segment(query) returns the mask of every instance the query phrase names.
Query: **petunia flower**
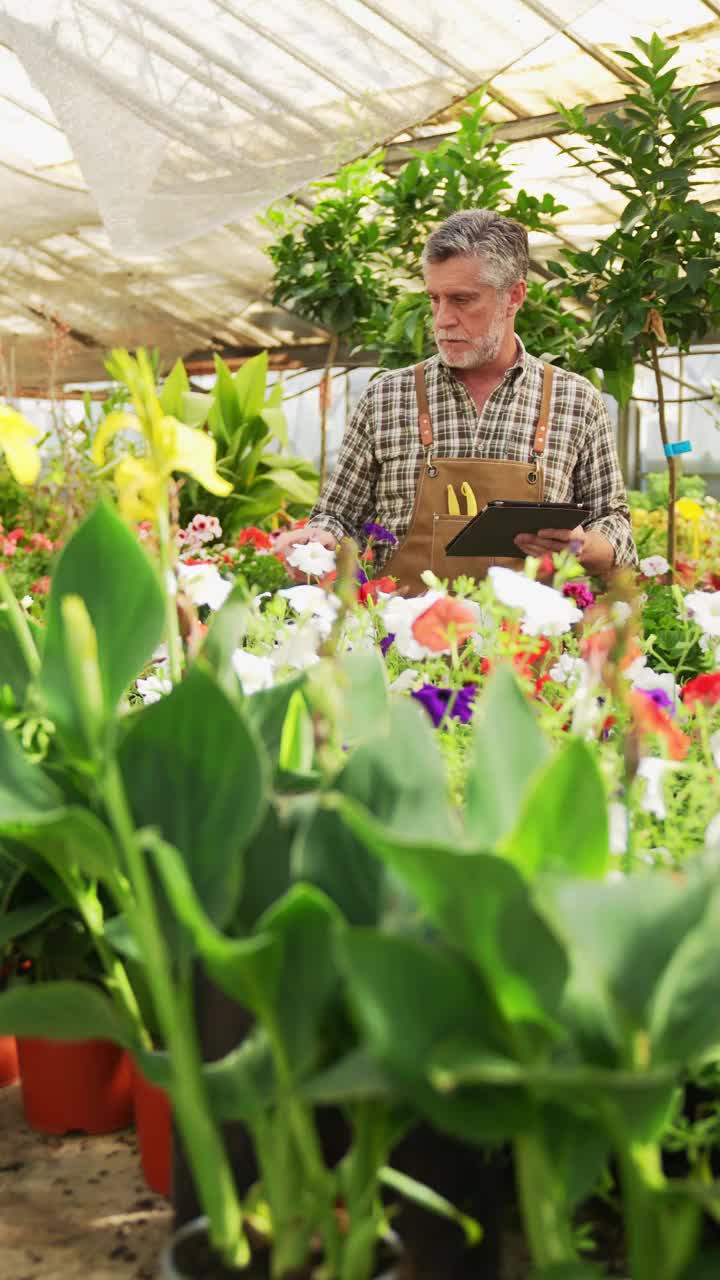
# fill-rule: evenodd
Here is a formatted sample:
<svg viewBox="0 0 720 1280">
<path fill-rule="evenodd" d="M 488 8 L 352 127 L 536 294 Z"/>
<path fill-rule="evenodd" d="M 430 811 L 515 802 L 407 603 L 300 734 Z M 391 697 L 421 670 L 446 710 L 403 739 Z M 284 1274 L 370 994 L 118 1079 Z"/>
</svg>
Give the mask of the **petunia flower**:
<svg viewBox="0 0 720 1280">
<path fill-rule="evenodd" d="M 144 679 L 140 677 L 136 682 L 136 687 L 145 705 L 150 705 L 159 701 L 161 697 L 171 692 L 173 686 L 171 680 L 155 673 Z"/>
<path fill-rule="evenodd" d="M 520 610 L 523 614 L 522 630 L 529 635 L 558 635 L 568 631 L 574 624 L 582 619 L 582 614 L 575 604 L 554 589 L 529 578 L 525 575 L 500 566 L 492 566 L 489 570 L 489 576 L 496 598 L 507 607 Z"/>
<path fill-rule="evenodd" d="M 20 486 L 31 486 L 35 484 L 41 467 L 40 453 L 34 441 L 41 435 L 40 430 L 19 412 L 4 404 L 0 404 L 0 448 L 4 454 L 9 470 Z"/>
<path fill-rule="evenodd" d="M 720 637 L 720 591 L 711 592 L 698 591 L 687 594 L 684 601 L 686 610 L 703 632 L 707 635 Z"/>
<path fill-rule="evenodd" d="M 388 577 L 383 577 L 376 579 L 366 579 L 361 586 L 358 595 L 358 599 L 361 604 L 366 604 L 369 598 L 376 603 L 380 592 L 385 595 L 391 595 L 396 589 L 397 584 L 394 578 Z"/>
<path fill-rule="evenodd" d="M 379 543 L 396 544 L 397 540 L 396 536 L 382 525 L 370 521 L 366 521 L 363 526 L 363 530 L 369 539 Z"/>
<path fill-rule="evenodd" d="M 468 605 L 442 595 L 412 622 L 412 633 L 416 640 L 434 653 L 450 652 L 453 643 L 459 646 L 472 635 L 478 624 L 477 614 Z"/>
<path fill-rule="evenodd" d="M 690 740 L 667 715 L 665 711 L 639 690 L 632 690 L 629 696 L 630 706 L 634 722 L 640 734 L 655 734 L 662 738 L 672 759 L 677 761 L 685 759 L 690 747 Z"/>
<path fill-rule="evenodd" d="M 401 656 L 414 661 L 433 656 L 434 651 L 419 643 L 412 631 L 412 625 L 417 617 L 428 609 L 431 604 L 443 597 L 444 593 L 437 591 L 429 591 L 420 596 L 407 598 L 395 595 L 382 601 L 379 605 L 382 620 L 387 632 L 394 635 L 397 649 Z"/>
<path fill-rule="evenodd" d="M 655 555 L 644 558 L 640 562 L 640 569 L 644 576 L 649 577 L 661 576 L 667 573 L 670 567 L 668 562 L 662 555 Z"/>
<path fill-rule="evenodd" d="M 563 595 L 567 598 L 572 599 L 579 608 L 584 610 L 592 606 L 595 602 L 595 597 L 587 583 L 581 582 L 567 582 L 563 588 Z"/>
<path fill-rule="evenodd" d="M 477 686 L 469 683 L 458 690 L 447 688 L 439 688 L 431 684 L 425 684 L 418 690 L 412 692 L 410 696 L 419 701 L 431 718 L 435 727 L 439 726 L 444 719 L 453 718 L 464 724 L 469 723 L 472 718 L 474 700 L 477 694 Z"/>
<path fill-rule="evenodd" d="M 309 576 L 320 577 L 333 571 L 336 566 L 336 554 L 315 540 L 307 543 L 295 545 L 286 557 L 287 563 Z"/>
<path fill-rule="evenodd" d="M 207 606 L 213 610 L 219 609 L 225 601 L 232 590 L 233 583 L 222 577 L 215 565 L 205 562 L 194 564 L 180 562 L 177 568 L 179 583 L 182 589 L 196 606 Z"/>
<path fill-rule="evenodd" d="M 720 672 L 699 674 L 684 685 L 681 694 L 684 704 L 690 707 L 700 703 L 706 706 L 714 706 L 720 703 Z"/>
<path fill-rule="evenodd" d="M 270 658 L 250 653 L 241 648 L 236 648 L 231 655 L 231 663 L 246 696 L 250 696 L 260 690 L 271 688 L 274 682 L 274 671 L 273 664 Z"/>
<path fill-rule="evenodd" d="M 642 696 L 653 702 L 655 706 L 666 712 L 670 715 L 674 715 L 675 707 L 673 699 L 661 688 L 645 688 L 639 687 L 638 691 Z"/>
<path fill-rule="evenodd" d="M 644 757 L 639 761 L 637 776 L 645 782 L 644 792 L 641 807 L 661 820 L 665 820 L 667 816 L 667 809 L 664 792 L 664 781 L 667 773 L 677 768 L 677 763 L 673 760 L 666 760 L 655 757 Z"/>
</svg>

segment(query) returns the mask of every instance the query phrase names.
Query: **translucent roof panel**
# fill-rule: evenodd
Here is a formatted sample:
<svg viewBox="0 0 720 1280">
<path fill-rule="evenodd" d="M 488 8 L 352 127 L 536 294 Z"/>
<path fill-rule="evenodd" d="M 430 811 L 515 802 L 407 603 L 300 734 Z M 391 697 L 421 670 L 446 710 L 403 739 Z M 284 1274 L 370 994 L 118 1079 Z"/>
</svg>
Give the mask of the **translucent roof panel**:
<svg viewBox="0 0 720 1280">
<path fill-rule="evenodd" d="M 324 334 L 266 301 L 270 269 L 257 216 L 271 203 L 382 143 L 401 137 L 411 146 L 420 125 L 432 118 L 429 135 L 452 127 L 453 105 L 486 82 L 494 95 L 492 116 L 515 144 L 516 182 L 531 191 L 552 190 L 568 209 L 557 222 L 560 237 L 578 243 L 609 229 L 617 215 L 618 201 L 602 182 L 571 164 L 561 137 L 546 138 L 554 100 L 603 104 L 622 98 L 632 81 L 615 51 L 654 30 L 678 42 L 682 82 L 705 83 L 720 104 L 720 3 L 712 0 L 436 0 L 192 0 L 0 0 L 0 340 L 22 385 L 39 387 L 46 380 L 49 348 L 68 379 L 99 376 L 102 349 L 113 343 L 153 342 L 169 356 L 220 345 L 242 347 L 324 340 Z M 533 250 L 539 260 L 552 255 L 558 245 L 536 236 Z M 63 333 L 60 356 L 53 334 Z"/>
</svg>

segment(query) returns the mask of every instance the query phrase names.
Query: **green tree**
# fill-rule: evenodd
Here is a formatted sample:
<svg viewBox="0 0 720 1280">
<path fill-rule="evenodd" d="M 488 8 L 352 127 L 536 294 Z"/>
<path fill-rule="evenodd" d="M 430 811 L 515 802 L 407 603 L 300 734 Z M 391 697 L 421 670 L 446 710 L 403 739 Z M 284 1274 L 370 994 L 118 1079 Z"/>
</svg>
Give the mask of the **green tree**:
<svg viewBox="0 0 720 1280">
<path fill-rule="evenodd" d="M 596 158 L 588 160 L 587 147 L 570 148 L 578 161 L 609 183 L 626 200 L 619 222 L 609 236 L 589 250 L 565 253 L 563 263 L 551 264 L 579 302 L 591 310 L 590 328 L 582 343 L 592 364 L 602 370 L 606 389 L 624 406 L 632 395 L 635 361 L 648 357 L 655 373 L 662 445 L 669 445 L 659 350 L 666 345 L 686 351 L 720 321 L 720 286 L 717 273 L 720 214 L 700 201 L 705 171 L 718 165 L 710 144 L 720 133 L 720 125 L 708 125 L 707 108 L 695 87 L 676 89 L 677 69 L 666 67 L 677 51 L 654 34 L 649 42 L 634 38 L 637 51 L 618 53 L 638 81 L 638 89 L 626 96 L 622 109 L 608 113 L 592 124 L 583 107 L 557 107 L 570 129 L 593 146 Z M 669 455 L 668 560 L 674 567 L 678 459 Z"/>
</svg>

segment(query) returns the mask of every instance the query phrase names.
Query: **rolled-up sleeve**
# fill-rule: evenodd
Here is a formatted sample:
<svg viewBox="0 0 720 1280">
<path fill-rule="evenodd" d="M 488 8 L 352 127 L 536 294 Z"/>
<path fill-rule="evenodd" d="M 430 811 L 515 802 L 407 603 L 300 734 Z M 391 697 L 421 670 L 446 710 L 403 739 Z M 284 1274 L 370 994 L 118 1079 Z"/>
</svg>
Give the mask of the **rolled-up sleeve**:
<svg viewBox="0 0 720 1280">
<path fill-rule="evenodd" d="M 637 564 L 637 553 L 632 533 L 631 520 L 625 487 L 620 468 L 608 410 L 598 394 L 593 400 L 593 407 L 587 422 L 575 475 L 575 497 L 591 509 L 592 516 L 585 524 L 586 530 L 601 534 L 613 547 L 616 566 Z"/>
<path fill-rule="evenodd" d="M 373 448 L 373 390 L 371 386 L 363 395 L 354 412 L 346 429 L 335 469 L 327 482 L 310 515 L 309 525 L 326 529 L 338 539 L 348 536 L 363 546 L 366 540 L 362 525 L 373 517 L 377 465 Z"/>
</svg>

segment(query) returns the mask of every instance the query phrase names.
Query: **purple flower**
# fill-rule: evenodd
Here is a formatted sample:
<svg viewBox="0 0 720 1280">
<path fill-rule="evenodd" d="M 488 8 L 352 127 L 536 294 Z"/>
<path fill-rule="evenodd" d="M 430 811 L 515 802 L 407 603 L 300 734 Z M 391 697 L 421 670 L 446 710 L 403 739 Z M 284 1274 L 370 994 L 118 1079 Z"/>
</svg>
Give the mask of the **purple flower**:
<svg viewBox="0 0 720 1280">
<path fill-rule="evenodd" d="M 595 603 L 595 596 L 586 583 L 582 582 L 567 582 L 563 588 L 563 596 L 572 598 L 580 609 L 585 609 L 591 606 Z"/>
<path fill-rule="evenodd" d="M 368 521 L 363 526 L 363 530 L 366 534 L 368 538 L 380 543 L 397 544 L 397 537 L 381 525 Z"/>
<path fill-rule="evenodd" d="M 439 726 L 444 718 L 455 718 L 466 724 L 471 721 L 473 710 L 472 704 L 477 692 L 477 686 L 469 683 L 458 690 L 447 688 L 439 688 L 431 684 L 425 684 L 419 690 L 411 692 L 411 696 L 420 702 L 430 716 L 435 727 Z"/>
<path fill-rule="evenodd" d="M 361 586 L 367 583 L 368 579 L 367 575 L 363 569 L 359 566 L 357 566 L 354 572 L 354 576 L 355 578 Z"/>
<path fill-rule="evenodd" d="M 675 711 L 675 706 L 673 700 L 662 687 L 652 689 L 637 689 L 635 690 L 651 701 L 658 707 L 669 714 L 674 715 Z"/>
<path fill-rule="evenodd" d="M 393 643 L 395 639 L 395 633 L 390 633 L 380 640 L 380 647 L 382 655 L 385 656 L 389 648 Z"/>
</svg>

